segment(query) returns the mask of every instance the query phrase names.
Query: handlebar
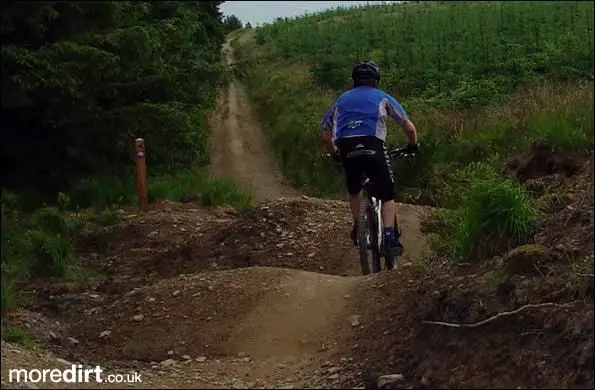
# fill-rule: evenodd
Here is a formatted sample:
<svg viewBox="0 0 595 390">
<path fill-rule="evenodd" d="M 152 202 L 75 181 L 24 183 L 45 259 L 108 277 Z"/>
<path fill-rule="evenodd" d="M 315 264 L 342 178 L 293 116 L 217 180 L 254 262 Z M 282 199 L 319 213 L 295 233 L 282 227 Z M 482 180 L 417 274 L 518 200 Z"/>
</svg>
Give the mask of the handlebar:
<svg viewBox="0 0 595 390">
<path fill-rule="evenodd" d="M 419 150 L 414 152 L 410 152 L 407 144 L 402 146 L 398 147 L 389 151 L 388 152 L 389 157 L 394 158 L 401 158 L 399 159 L 410 158 L 415 157 L 419 152 Z M 326 152 L 323 156 L 327 158 L 331 158 L 331 154 L 327 153 Z"/>
<path fill-rule="evenodd" d="M 388 153 L 389 157 L 396 158 L 406 158 L 415 157 L 419 152 L 419 150 L 412 152 L 411 152 L 407 149 L 409 149 L 407 145 L 402 146 L 389 151 Z"/>
</svg>

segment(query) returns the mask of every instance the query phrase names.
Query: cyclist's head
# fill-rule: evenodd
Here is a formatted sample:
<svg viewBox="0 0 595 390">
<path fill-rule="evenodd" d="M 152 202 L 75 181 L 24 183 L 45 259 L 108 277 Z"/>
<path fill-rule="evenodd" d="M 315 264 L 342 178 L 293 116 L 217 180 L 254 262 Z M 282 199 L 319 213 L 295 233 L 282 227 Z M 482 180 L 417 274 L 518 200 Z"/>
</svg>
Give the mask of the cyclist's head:
<svg viewBox="0 0 595 390">
<path fill-rule="evenodd" d="M 361 61 L 357 64 L 356 64 L 352 70 L 352 78 L 354 83 L 354 87 L 364 86 L 377 87 L 378 83 L 380 80 L 380 73 L 379 68 L 374 62 L 370 61 Z"/>
</svg>

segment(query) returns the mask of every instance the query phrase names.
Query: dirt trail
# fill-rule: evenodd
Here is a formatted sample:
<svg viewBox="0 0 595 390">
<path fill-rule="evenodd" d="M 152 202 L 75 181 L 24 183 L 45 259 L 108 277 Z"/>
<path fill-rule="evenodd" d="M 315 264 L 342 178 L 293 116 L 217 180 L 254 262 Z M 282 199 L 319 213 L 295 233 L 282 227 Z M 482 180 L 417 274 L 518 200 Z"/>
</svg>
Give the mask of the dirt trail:
<svg viewBox="0 0 595 390">
<path fill-rule="evenodd" d="M 365 313 L 353 298 L 378 275 L 360 277 L 357 251 L 347 239 L 351 223 L 347 203 L 301 197 L 284 182 L 266 148 L 266 140 L 252 117 L 248 99 L 241 85 L 234 80 L 219 98 L 218 110 L 210 120 L 213 134 L 213 173 L 230 177 L 266 204 L 247 214 L 205 211 L 198 206 L 164 203 L 145 215 L 135 216 L 112 241 L 110 252 L 101 255 L 111 259 L 111 275 L 103 288 L 94 288 L 91 295 L 97 300 L 75 310 L 66 333 L 78 340 L 76 348 L 51 347 L 62 357 L 77 363 L 101 364 L 113 373 L 140 371 L 144 382 L 126 387 L 247 388 L 265 388 L 340 387 L 352 377 L 344 369 L 351 361 L 349 335 L 361 327 L 359 320 Z M 16 367 L 53 368 L 66 364 L 54 355 L 26 350 L 14 345 L 2 344 L 2 388 L 30 386 L 7 384 L 7 369 Z M 418 222 L 427 208 L 399 204 L 398 208 L 406 253 L 399 263 L 406 263 L 421 257 L 426 245 Z M 233 55 L 228 43 L 223 49 L 230 63 Z M 163 279 L 154 284 L 155 272 Z M 80 387 L 99 387 L 94 383 Z M 60 295 L 52 292 L 53 301 Z"/>
<path fill-rule="evenodd" d="M 235 271 L 212 272 L 208 280 L 220 279 L 220 284 L 196 304 L 203 306 L 210 305 L 225 322 L 213 317 L 210 328 L 199 313 L 195 320 L 186 320 L 186 324 L 174 322 L 165 325 L 156 323 L 148 326 L 156 328 L 150 331 L 158 344 L 169 337 L 171 341 L 171 349 L 177 351 L 175 356 L 164 356 L 162 362 L 168 357 L 177 361 L 171 365 L 160 363 L 148 365 L 137 363 L 130 367 L 117 361 L 100 361 L 101 365 L 111 373 L 140 372 L 144 382 L 130 387 L 252 388 L 300 388 L 308 385 L 308 381 L 321 374 L 320 370 L 338 349 L 340 328 L 350 326 L 349 295 L 361 282 L 362 278 L 349 278 L 303 271 L 264 267 L 254 267 Z M 3 388 L 18 388 L 24 385 L 8 385 L 8 368 L 53 368 L 67 365 L 54 355 L 24 350 L 14 345 L 4 344 L 2 350 L 2 368 Z M 213 345 L 215 352 L 195 346 L 192 351 L 179 351 L 174 345 L 172 331 L 185 335 L 200 332 L 201 342 Z M 156 296 L 155 290 L 170 292 L 174 288 L 183 291 L 194 290 L 190 281 L 199 279 L 191 276 L 173 281 L 166 280 L 153 288 L 142 289 L 150 296 Z M 243 296 L 250 287 L 257 293 L 265 291 L 257 300 L 233 295 L 236 291 Z M 126 312 L 118 303 L 111 311 Z M 233 300 L 240 300 L 242 308 L 234 306 Z M 196 361 L 199 354 L 206 357 L 206 361 Z M 113 347 L 116 351 L 120 341 L 115 338 Z M 194 302 L 186 300 L 184 306 L 195 306 Z M 183 354 L 190 357 L 186 362 L 179 356 Z M 127 347 L 137 341 L 128 339 Z M 193 341 L 189 336 L 184 338 L 189 344 Z M 176 307 L 177 315 L 185 311 Z M 142 304 L 134 300 L 133 305 L 137 307 Z M 77 358 L 69 362 L 81 363 Z M 149 337 L 141 334 L 136 339 Z M 98 387 L 111 387 L 103 384 Z"/>
<path fill-rule="evenodd" d="M 230 344 L 237 353 L 246 352 L 251 356 L 263 358 L 274 356 L 290 358 L 304 354 L 314 353 L 333 340 L 328 338 L 334 326 L 333 321 L 340 317 L 345 306 L 345 297 L 358 282 L 354 279 L 295 270 L 281 285 L 281 290 L 265 296 L 260 305 L 241 322 L 230 339 Z"/>
<path fill-rule="evenodd" d="M 213 158 L 212 169 L 215 174 L 231 177 L 238 183 L 245 188 L 258 200 L 273 200 L 283 197 L 294 196 L 298 194 L 285 181 L 277 168 L 274 160 L 268 153 L 265 137 L 253 117 L 251 106 L 243 86 L 236 80 L 232 80 L 226 90 L 219 96 L 217 104 L 218 108 L 214 116 L 210 118 L 210 126 L 212 130 L 213 144 L 212 154 Z M 223 51 L 228 63 L 233 63 L 233 53 L 228 41 L 223 45 Z"/>
<path fill-rule="evenodd" d="M 299 197 L 271 202 L 244 215 L 222 211 L 198 210 L 192 205 L 167 202 L 119 227 L 120 233 L 113 237 L 111 252 L 104 254 L 115 261 L 111 273 L 122 281 L 118 290 L 110 296 L 98 288 L 93 290 L 88 305 L 75 310 L 76 319 L 63 333 L 80 341 L 76 348 L 51 348 L 57 355 L 28 351 L 14 345 L 2 347 L 2 379 L 7 382 L 7 369 L 17 367 L 59 367 L 64 364 L 56 356 L 78 363 L 100 364 L 112 373 L 139 371 L 143 376 L 143 382 L 132 387 L 271 388 L 340 387 L 351 378 L 345 367 L 351 360 L 349 335 L 358 329 L 366 311 L 358 302 L 359 291 L 370 289 L 376 276 L 360 277 L 356 251 L 347 240 L 350 221 L 346 202 Z M 404 237 L 409 256 L 418 256 L 424 247 L 418 219 L 425 209 L 399 204 Z M 156 271 L 162 273 L 162 280 L 152 284 L 143 279 L 143 273 L 151 275 Z M 239 255 L 250 258 L 249 263 L 236 264 Z M 185 245 L 172 252 L 170 240 Z M 55 289 L 53 301 L 64 299 Z M 145 317 L 141 321 L 132 320 L 139 313 Z M 107 339 L 99 336 L 106 331 L 112 332 Z M 213 258 L 218 262 L 213 270 Z"/>
</svg>

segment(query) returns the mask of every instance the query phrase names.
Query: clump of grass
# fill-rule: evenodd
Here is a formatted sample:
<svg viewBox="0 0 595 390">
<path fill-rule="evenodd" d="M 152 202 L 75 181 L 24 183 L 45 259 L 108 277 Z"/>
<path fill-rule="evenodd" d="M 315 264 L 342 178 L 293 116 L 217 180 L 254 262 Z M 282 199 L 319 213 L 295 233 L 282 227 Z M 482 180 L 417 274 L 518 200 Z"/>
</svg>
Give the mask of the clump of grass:
<svg viewBox="0 0 595 390">
<path fill-rule="evenodd" d="M 2 278 L 1 301 L 3 313 L 17 305 L 17 298 L 15 294 L 16 286 L 19 281 L 31 276 L 35 277 L 66 278 L 74 276 L 78 271 L 73 242 L 75 234 L 80 230 L 81 224 L 68 216 L 57 208 L 53 207 L 45 207 L 38 210 L 31 216 L 24 213 L 18 208 L 19 203 L 16 196 L 8 192 L 2 192 L 2 228 L 1 244 Z"/>
<path fill-rule="evenodd" d="M 470 212 L 470 224 L 476 234 L 493 235 L 497 237 L 511 239 L 516 245 L 526 240 L 538 216 L 533 200 L 519 184 L 508 180 L 489 179 L 478 181 L 471 189 L 467 205 Z"/>
<path fill-rule="evenodd" d="M 75 251 L 73 242 L 74 234 L 83 227 L 80 222 L 68 217 L 62 212 L 56 208 L 52 207 L 45 207 L 35 212 L 33 216 L 32 221 L 34 227 L 27 232 L 25 236 L 28 241 L 31 258 L 30 257 L 29 270 L 32 276 L 41 277 L 45 276 L 63 278 L 68 276 L 74 272 L 75 264 Z"/>
<path fill-rule="evenodd" d="M 2 329 L 2 340 L 7 342 L 19 344 L 26 348 L 30 349 L 34 349 L 38 346 L 36 343 L 26 331 L 19 328 L 7 327 Z"/>
<path fill-rule="evenodd" d="M 35 277 L 40 277 L 47 276 L 61 278 L 67 276 L 69 269 L 75 262 L 75 255 L 72 242 L 69 237 L 42 230 L 35 229 L 28 232 L 27 237 L 30 244 L 30 248 L 32 256 L 29 266 L 30 274 Z"/>
<path fill-rule="evenodd" d="M 2 272 L 3 274 L 1 278 L 0 289 L 0 312 L 3 316 L 7 312 L 17 307 L 18 303 L 15 292 L 15 279 L 9 275 L 4 275 L 5 271 L 5 266 L 6 265 L 2 264 Z"/>
<path fill-rule="evenodd" d="M 442 216 L 449 226 L 434 244 L 436 250 L 441 253 L 456 261 L 467 261 L 494 254 L 504 246 L 508 247 L 522 244 L 528 240 L 539 217 L 534 201 L 524 189 L 517 183 L 498 177 L 494 171 L 488 166 L 483 164 L 474 164 L 471 168 L 463 171 L 462 177 L 466 178 L 469 184 L 466 191 L 459 192 L 459 204 L 456 208 L 442 211 Z"/>
<path fill-rule="evenodd" d="M 122 216 L 117 213 L 114 209 L 108 207 L 100 212 L 97 216 L 96 220 L 100 225 L 105 226 L 111 226 L 116 224 L 122 221 Z"/>
<path fill-rule="evenodd" d="M 244 191 L 240 189 L 232 182 L 226 179 L 210 176 L 205 179 L 208 184 L 203 190 L 201 194 L 201 203 L 207 206 L 226 204 L 231 205 L 239 209 L 245 209 L 250 207 L 254 204 L 252 198 Z"/>
</svg>

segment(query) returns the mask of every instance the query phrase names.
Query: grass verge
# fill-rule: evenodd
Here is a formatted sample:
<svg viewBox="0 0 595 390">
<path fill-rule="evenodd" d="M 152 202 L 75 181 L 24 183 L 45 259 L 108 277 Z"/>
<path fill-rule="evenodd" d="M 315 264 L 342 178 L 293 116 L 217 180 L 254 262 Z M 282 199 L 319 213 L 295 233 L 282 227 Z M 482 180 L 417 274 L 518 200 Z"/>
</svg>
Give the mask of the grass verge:
<svg viewBox="0 0 595 390">
<path fill-rule="evenodd" d="M 235 208 L 242 209 L 250 207 L 253 203 L 252 198 L 244 191 L 238 188 L 232 181 L 214 176 L 206 172 L 194 170 L 186 170 L 173 174 L 161 175 L 147 178 L 149 202 L 159 199 L 167 199 L 177 201 L 185 199 L 196 199 L 206 206 L 227 204 Z M 79 207 L 103 208 L 115 205 L 131 205 L 137 203 L 137 196 L 133 177 L 128 182 L 120 178 L 104 177 L 93 177 L 76 182 L 71 187 L 69 195 L 72 200 L 72 204 Z"/>
</svg>

